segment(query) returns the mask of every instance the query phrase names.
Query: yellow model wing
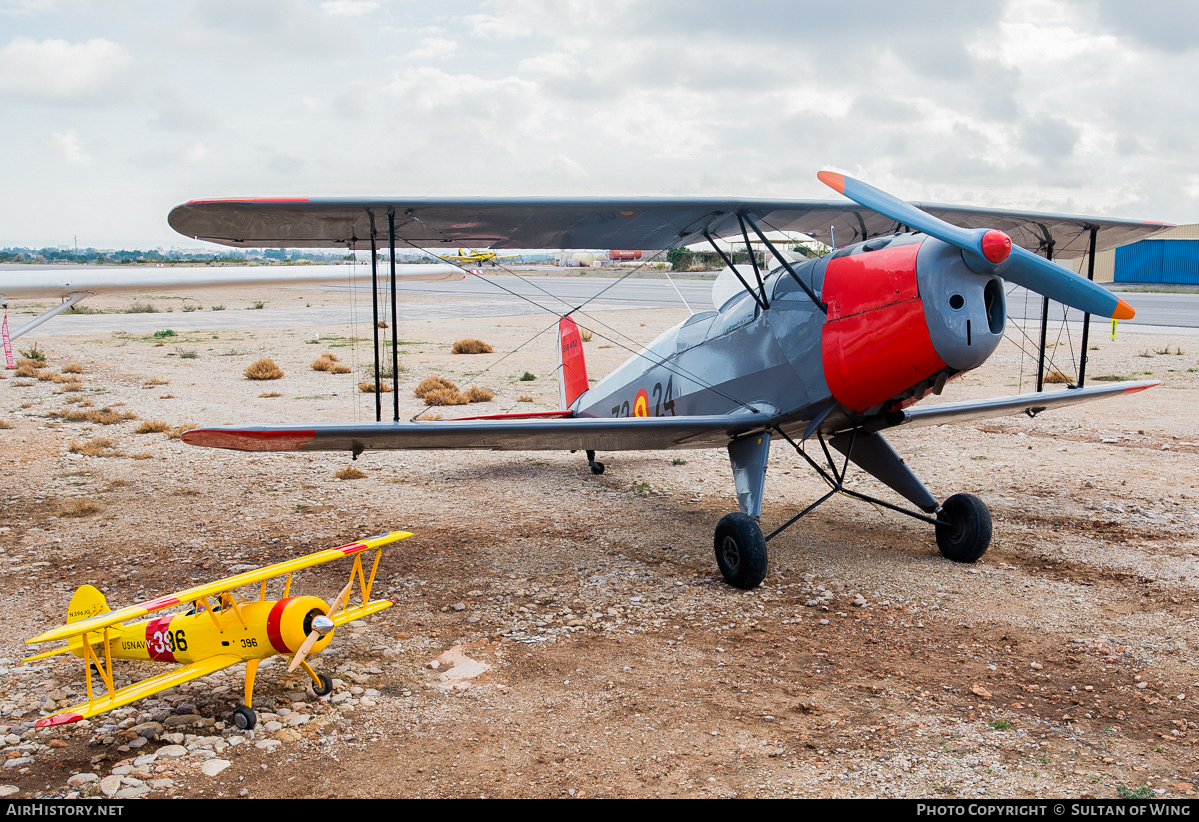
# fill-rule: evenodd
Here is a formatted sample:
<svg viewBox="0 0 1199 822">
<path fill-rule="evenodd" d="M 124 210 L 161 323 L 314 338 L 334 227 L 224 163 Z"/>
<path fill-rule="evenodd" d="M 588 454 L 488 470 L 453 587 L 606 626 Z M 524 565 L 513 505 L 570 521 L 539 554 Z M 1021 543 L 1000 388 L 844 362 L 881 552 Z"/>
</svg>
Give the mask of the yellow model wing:
<svg viewBox="0 0 1199 822">
<path fill-rule="evenodd" d="M 34 727 L 45 727 L 69 723 L 92 717 L 189 681 L 233 665 L 244 660 L 238 656 L 225 654 L 210 657 L 141 681 L 117 690 L 112 693 L 64 710 L 43 718 L 35 723 Z"/>
<path fill-rule="evenodd" d="M 391 607 L 394 603 L 389 600 L 372 600 L 363 605 L 341 610 L 330 617 L 336 627 L 352 621 L 357 620 Z"/>
<path fill-rule="evenodd" d="M 26 641 L 31 644 L 55 641 L 102 629 L 107 626 L 141 617 L 149 613 L 217 594 L 246 585 L 280 576 L 404 539 L 413 535 L 409 532 L 397 531 L 326 550 L 197 586 L 178 592 L 58 627 Z"/>
</svg>

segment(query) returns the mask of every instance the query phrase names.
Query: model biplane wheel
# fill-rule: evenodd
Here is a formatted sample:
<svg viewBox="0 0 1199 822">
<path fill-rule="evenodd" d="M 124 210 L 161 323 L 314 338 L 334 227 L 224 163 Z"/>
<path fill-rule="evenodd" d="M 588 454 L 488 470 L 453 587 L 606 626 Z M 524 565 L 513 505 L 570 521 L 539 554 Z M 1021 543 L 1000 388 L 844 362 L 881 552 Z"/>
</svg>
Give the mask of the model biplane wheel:
<svg viewBox="0 0 1199 822">
<path fill-rule="evenodd" d="M 601 475 L 604 473 L 605 467 L 603 463 L 595 460 L 595 450 L 587 450 L 586 454 L 588 460 L 588 464 L 593 475 Z"/>
<path fill-rule="evenodd" d="M 767 546 L 761 530 L 754 518 L 740 512 L 725 515 L 719 522 L 715 531 L 714 544 L 717 563 L 725 581 L 735 587 L 748 590 L 757 587 L 765 577 L 767 568 Z"/>
<path fill-rule="evenodd" d="M 250 730 L 254 729 L 257 723 L 257 716 L 255 711 L 251 708 L 244 706 L 240 706 L 233 711 L 232 720 L 235 726 L 241 730 Z"/>
<path fill-rule="evenodd" d="M 951 496 L 943 505 L 937 516 L 952 525 L 936 525 L 936 537 L 939 548 L 943 556 L 956 562 L 973 563 L 983 555 L 989 546 L 992 534 L 992 520 L 988 509 L 984 502 L 976 496 L 962 493 Z"/>
<path fill-rule="evenodd" d="M 330 694 L 333 689 L 333 685 L 332 678 L 323 672 L 318 675 L 320 682 L 320 686 L 313 682 L 312 689 L 317 698 Z"/>
</svg>

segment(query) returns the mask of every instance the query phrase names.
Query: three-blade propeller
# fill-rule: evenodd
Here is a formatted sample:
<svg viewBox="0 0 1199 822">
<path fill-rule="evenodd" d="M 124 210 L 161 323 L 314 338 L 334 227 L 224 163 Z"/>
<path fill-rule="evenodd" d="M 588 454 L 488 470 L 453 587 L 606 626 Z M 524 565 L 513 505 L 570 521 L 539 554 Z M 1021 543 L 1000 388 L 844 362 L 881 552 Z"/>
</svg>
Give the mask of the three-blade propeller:
<svg viewBox="0 0 1199 822">
<path fill-rule="evenodd" d="M 852 200 L 897 222 L 961 249 L 967 266 L 981 274 L 994 274 L 1058 302 L 1085 312 L 1121 320 L 1133 318 L 1135 311 L 1129 304 L 1100 286 L 1050 261 L 1013 244 L 1004 232 L 993 229 L 967 229 L 952 225 L 868 184 L 834 172 L 820 171 L 817 177 L 827 185 Z"/>
<path fill-rule="evenodd" d="M 349 594 L 353 583 L 352 578 L 338 595 L 330 606 L 327 615 L 319 615 L 313 619 L 312 629 L 293 658 L 287 670 L 290 674 L 303 663 L 305 658 L 318 641 L 325 635 L 329 633 L 334 627 L 331 617 L 338 611 Z"/>
</svg>

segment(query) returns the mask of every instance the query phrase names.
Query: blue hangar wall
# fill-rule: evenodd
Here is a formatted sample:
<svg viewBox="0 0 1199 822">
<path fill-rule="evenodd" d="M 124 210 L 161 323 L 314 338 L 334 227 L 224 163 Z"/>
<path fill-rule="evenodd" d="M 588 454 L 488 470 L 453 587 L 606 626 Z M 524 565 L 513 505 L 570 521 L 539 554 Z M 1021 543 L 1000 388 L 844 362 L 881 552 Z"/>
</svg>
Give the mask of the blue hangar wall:
<svg viewBox="0 0 1199 822">
<path fill-rule="evenodd" d="M 1115 249 L 1114 282 L 1184 284 L 1199 284 L 1199 239 L 1147 239 Z"/>
</svg>

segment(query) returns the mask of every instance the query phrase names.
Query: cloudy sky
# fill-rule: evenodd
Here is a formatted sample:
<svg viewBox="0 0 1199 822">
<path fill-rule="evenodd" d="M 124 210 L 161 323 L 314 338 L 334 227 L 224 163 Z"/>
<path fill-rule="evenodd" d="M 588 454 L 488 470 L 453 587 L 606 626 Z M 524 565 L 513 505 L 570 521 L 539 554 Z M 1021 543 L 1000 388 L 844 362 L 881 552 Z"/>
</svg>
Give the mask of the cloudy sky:
<svg viewBox="0 0 1199 822">
<path fill-rule="evenodd" d="M 1113 0 L 1027 0 L 930 3 L 669 2 L 326 0 L 96 0 L 0 0 L 0 245 L 89 245 L 99 247 L 196 246 L 168 229 L 165 216 L 174 204 L 200 197 L 293 195 L 720 194 L 757 197 L 836 198 L 814 178 L 822 167 L 850 173 L 905 198 L 1187 222 L 1199 222 L 1199 4 Z"/>
</svg>

